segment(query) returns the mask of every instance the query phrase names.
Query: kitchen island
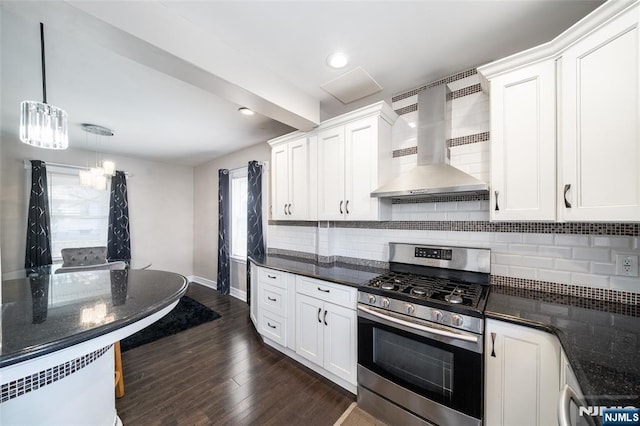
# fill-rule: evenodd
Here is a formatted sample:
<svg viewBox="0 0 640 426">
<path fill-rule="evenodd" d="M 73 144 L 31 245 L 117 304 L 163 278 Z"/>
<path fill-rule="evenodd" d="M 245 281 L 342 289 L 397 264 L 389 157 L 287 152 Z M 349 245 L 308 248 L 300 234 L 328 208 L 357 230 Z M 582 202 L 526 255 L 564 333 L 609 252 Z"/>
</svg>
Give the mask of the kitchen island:
<svg viewBox="0 0 640 426">
<path fill-rule="evenodd" d="M 113 343 L 142 329 L 161 318 L 173 309 L 187 289 L 188 283 L 184 276 L 168 272 L 144 270 L 123 270 L 119 271 L 98 271 L 63 274 L 33 274 L 26 278 L 3 281 L 2 328 L 0 354 L 0 425 L 23 424 L 77 424 L 110 425 L 119 423 L 115 408 Z"/>
</svg>

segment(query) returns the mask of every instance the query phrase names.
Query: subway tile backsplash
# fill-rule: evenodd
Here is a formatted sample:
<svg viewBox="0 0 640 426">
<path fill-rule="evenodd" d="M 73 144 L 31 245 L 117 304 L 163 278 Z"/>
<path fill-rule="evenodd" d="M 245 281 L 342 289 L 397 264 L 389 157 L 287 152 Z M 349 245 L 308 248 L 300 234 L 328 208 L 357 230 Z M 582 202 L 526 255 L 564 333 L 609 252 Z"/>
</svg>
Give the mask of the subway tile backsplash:
<svg viewBox="0 0 640 426">
<path fill-rule="evenodd" d="M 388 242 L 394 242 L 491 248 L 492 252 L 491 265 L 492 279 L 495 284 L 515 288 L 548 292 L 628 304 L 640 304 L 640 279 L 616 275 L 615 254 L 622 253 L 640 255 L 640 223 L 497 223 L 489 221 L 489 200 L 487 195 L 462 195 L 420 199 L 393 199 L 391 220 L 378 222 L 309 222 L 269 221 L 267 243 L 271 251 L 286 253 L 302 252 L 321 260 L 345 259 L 352 263 L 367 261 L 382 265 L 388 261 Z M 392 107 L 400 116 L 393 129 L 392 166 L 395 174 L 410 170 L 417 165 L 417 94 L 431 86 L 446 83 L 455 95 L 451 95 L 451 134 L 447 144 L 451 164 L 489 183 L 490 169 L 489 97 L 480 90 L 478 73 L 473 68 L 392 97 Z"/>
</svg>

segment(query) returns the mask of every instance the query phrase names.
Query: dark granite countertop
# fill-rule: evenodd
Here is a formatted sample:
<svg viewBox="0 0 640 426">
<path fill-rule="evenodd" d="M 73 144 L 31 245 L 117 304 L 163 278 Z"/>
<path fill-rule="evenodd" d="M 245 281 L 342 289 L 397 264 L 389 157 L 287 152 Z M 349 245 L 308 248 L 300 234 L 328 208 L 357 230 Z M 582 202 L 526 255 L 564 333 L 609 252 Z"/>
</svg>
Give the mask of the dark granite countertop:
<svg viewBox="0 0 640 426">
<path fill-rule="evenodd" d="M 379 275 L 387 272 L 387 270 L 368 266 L 343 263 L 338 262 L 329 264 L 319 263 L 315 260 L 289 256 L 277 255 L 266 255 L 262 257 L 251 257 L 250 260 L 257 265 L 268 268 L 310 277 L 345 285 L 356 287 Z"/>
<path fill-rule="evenodd" d="M 494 285 L 489 296 L 485 311 L 487 317 L 524 325 L 540 329 L 557 335 L 581 387 L 588 404 L 595 406 L 631 406 L 640 407 L 640 306 L 628 305 Z"/>
<path fill-rule="evenodd" d="M 188 284 L 185 277 L 174 273 L 149 270 L 125 270 L 113 271 L 102 270 L 98 271 L 61 274 L 34 274 L 27 278 L 2 281 L 2 303 L 1 307 L 2 343 L 0 347 L 0 368 L 78 344 L 111 332 L 145 318 L 177 301 L 186 292 Z"/>
</svg>

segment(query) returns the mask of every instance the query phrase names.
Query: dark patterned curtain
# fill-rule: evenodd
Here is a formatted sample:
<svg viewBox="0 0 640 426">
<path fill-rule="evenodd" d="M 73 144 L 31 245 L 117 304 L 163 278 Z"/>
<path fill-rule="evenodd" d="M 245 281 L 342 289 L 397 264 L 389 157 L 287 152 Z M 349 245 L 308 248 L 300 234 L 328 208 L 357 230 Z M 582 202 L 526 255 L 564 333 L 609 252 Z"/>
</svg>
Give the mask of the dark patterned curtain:
<svg viewBox="0 0 640 426">
<path fill-rule="evenodd" d="M 217 283 L 217 288 L 219 292 L 225 295 L 230 294 L 230 266 L 229 251 L 230 221 L 229 175 L 229 170 L 225 169 L 219 169 L 219 176 L 218 198 L 219 206 L 218 241 L 218 260 Z"/>
<path fill-rule="evenodd" d="M 31 179 L 32 181 L 30 195 L 27 229 L 25 263 L 25 268 L 29 268 L 46 265 L 52 263 L 51 251 L 49 201 L 48 196 L 47 175 L 44 161 L 35 160 L 31 160 Z"/>
<path fill-rule="evenodd" d="M 117 260 L 131 260 L 130 237 L 127 188 L 126 177 L 124 171 L 117 171 L 111 181 L 110 205 L 109 212 L 107 257 L 110 261 Z"/>
<path fill-rule="evenodd" d="M 247 256 L 259 258 L 265 256 L 265 251 L 263 235 L 262 216 L 262 167 L 258 161 L 250 161 L 248 164 L 248 183 L 247 212 Z M 251 305 L 251 273 L 250 262 L 247 261 L 247 303 Z"/>
</svg>

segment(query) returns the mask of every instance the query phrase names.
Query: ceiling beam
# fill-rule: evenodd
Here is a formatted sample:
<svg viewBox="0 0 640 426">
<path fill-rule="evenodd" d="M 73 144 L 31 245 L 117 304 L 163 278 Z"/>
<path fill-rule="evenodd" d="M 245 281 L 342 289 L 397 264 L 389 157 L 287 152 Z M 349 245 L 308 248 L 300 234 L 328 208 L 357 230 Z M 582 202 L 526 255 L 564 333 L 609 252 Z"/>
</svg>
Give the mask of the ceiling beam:
<svg viewBox="0 0 640 426">
<path fill-rule="evenodd" d="M 19 13 L 39 19 L 57 30 L 90 41 L 141 64 L 200 88 L 237 105 L 247 107 L 258 113 L 300 130 L 309 130 L 319 124 L 320 118 L 319 101 L 306 94 L 285 80 L 219 39 L 211 32 L 202 29 L 171 11 L 159 2 L 92 2 L 69 1 L 65 2 L 3 2 L 3 6 L 7 6 Z"/>
</svg>

